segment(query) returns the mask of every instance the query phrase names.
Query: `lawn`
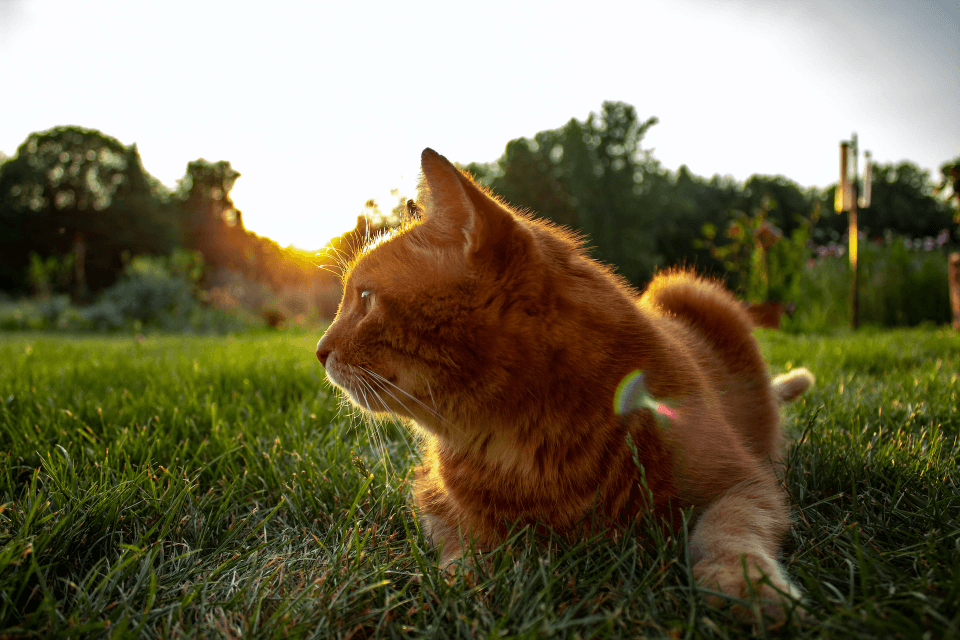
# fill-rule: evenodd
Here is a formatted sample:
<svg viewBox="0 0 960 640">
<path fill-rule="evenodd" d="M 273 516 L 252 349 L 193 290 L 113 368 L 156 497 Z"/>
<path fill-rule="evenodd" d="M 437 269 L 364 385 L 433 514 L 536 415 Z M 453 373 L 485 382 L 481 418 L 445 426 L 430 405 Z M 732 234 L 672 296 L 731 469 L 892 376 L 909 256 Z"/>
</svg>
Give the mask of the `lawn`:
<svg viewBox="0 0 960 640">
<path fill-rule="evenodd" d="M 442 573 L 407 503 L 409 472 L 417 457 L 411 436 L 397 424 L 365 422 L 333 395 L 313 354 L 318 335 L 283 333 L 225 337 L 149 336 L 145 339 L 34 334 L 0 334 L 0 638 L 45 637 L 569 637 L 739 637 L 749 631 L 781 637 L 950 638 L 960 635 L 960 337 L 943 330 L 919 329 L 804 338 L 765 331 L 760 337 L 774 373 L 805 365 L 817 374 L 818 384 L 803 400 L 785 410 L 792 445 L 785 474 L 797 521 L 785 548 L 785 565 L 806 594 L 807 621 L 792 620 L 780 629 L 739 627 L 726 611 L 710 610 L 692 584 L 684 542 L 651 530 L 644 540 L 598 538 L 573 546 L 520 531 L 477 572 Z"/>
</svg>

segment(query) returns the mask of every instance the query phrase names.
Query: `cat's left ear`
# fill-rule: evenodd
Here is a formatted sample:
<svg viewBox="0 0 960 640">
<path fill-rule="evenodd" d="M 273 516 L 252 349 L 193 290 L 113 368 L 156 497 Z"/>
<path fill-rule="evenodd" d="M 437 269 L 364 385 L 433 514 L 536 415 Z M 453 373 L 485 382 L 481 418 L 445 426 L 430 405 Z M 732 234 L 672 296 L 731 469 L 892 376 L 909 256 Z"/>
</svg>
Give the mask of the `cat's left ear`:
<svg viewBox="0 0 960 640">
<path fill-rule="evenodd" d="M 465 255 L 475 254 L 492 242 L 496 242 L 497 236 L 504 231 L 504 225 L 512 226 L 513 221 L 509 213 L 498 203 L 444 157 L 429 148 L 422 151 L 421 162 L 422 176 L 420 200 L 423 205 L 423 215 L 434 239 L 442 244 L 462 245 Z"/>
</svg>

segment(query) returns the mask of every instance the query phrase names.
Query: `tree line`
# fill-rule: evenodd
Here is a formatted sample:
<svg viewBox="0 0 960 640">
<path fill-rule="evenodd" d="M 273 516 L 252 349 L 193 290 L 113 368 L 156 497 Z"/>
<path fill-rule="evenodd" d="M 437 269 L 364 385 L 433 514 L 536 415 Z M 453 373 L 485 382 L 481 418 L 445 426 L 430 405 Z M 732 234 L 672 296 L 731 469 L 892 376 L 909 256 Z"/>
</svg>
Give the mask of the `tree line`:
<svg viewBox="0 0 960 640">
<path fill-rule="evenodd" d="M 306 254 L 284 249 L 271 240 L 245 230 L 241 214 L 230 198 L 230 191 L 240 174 L 226 161 L 210 162 L 200 158 L 187 164 L 185 175 L 171 191 L 144 169 L 136 144 L 125 146 L 116 139 L 97 130 L 73 126 L 63 126 L 29 135 L 13 156 L 0 165 L 0 290 L 16 294 L 30 293 L 32 268 L 40 264 L 55 272 L 55 287 L 81 302 L 114 283 L 132 257 L 145 254 L 168 255 L 180 248 L 201 253 L 206 268 L 238 270 L 246 278 L 279 287 L 295 286 L 317 278 L 316 269 Z"/>
<path fill-rule="evenodd" d="M 756 232 L 762 227 L 775 236 L 790 236 L 802 226 L 812 244 L 840 243 L 846 231 L 847 217 L 833 212 L 836 184 L 825 189 L 803 187 L 783 176 L 754 175 L 742 183 L 722 175 L 705 178 L 691 173 L 685 165 L 674 171 L 665 170 L 650 150 L 642 148 L 643 137 L 658 121 L 653 117 L 641 121 L 632 105 L 605 101 L 600 111 L 583 120 L 571 119 L 565 126 L 510 141 L 501 157 L 493 163 L 470 163 L 464 168 L 508 202 L 582 232 L 596 257 L 612 264 L 630 281 L 641 286 L 657 268 L 685 265 L 737 282 L 738 274 L 731 271 L 723 247 L 744 241 L 736 236 L 746 230 Z M 939 197 L 929 174 L 910 162 L 875 165 L 871 207 L 860 214 L 860 227 L 870 238 L 879 239 L 891 233 L 911 238 L 934 237 L 946 230 L 953 240 L 958 240 L 956 212 L 944 197 Z M 942 166 L 943 185 L 956 183 L 960 156 Z"/>
<path fill-rule="evenodd" d="M 0 168 L 0 291 L 28 293 L 32 262 L 57 266 L 58 287 L 80 301 L 112 284 L 132 255 L 170 253 L 177 249 L 199 251 L 209 269 L 226 268 L 275 287 L 295 287 L 331 276 L 349 252 L 373 234 L 397 224 L 408 206 L 402 196 L 388 214 L 370 200 L 354 231 L 333 240 L 326 258 L 332 269 L 317 269 L 316 258 L 284 248 L 245 229 L 241 214 L 228 195 L 240 174 L 226 161 L 211 162 L 201 159 L 190 162 L 175 189 L 169 190 L 144 169 L 136 144 L 126 146 L 102 132 L 67 125 L 32 134 Z M 737 253 L 744 243 L 766 237 L 801 237 L 810 245 L 841 244 L 846 230 L 846 216 L 833 213 L 835 185 L 823 189 L 803 187 L 783 176 L 754 175 L 742 183 L 726 176 L 700 177 L 681 166 L 676 172 L 667 170 L 641 142 L 657 118 L 640 119 L 632 105 L 606 101 L 599 112 L 556 128 L 508 142 L 502 157 L 491 163 L 469 163 L 463 167 L 508 202 L 580 232 L 596 257 L 615 266 L 626 279 L 641 287 L 656 269 L 678 265 L 691 266 L 737 285 L 745 269 Z M 943 180 L 936 186 L 928 173 L 910 162 L 875 165 L 872 206 L 861 214 L 860 225 L 871 239 L 893 234 L 914 238 L 942 235 L 957 241 L 956 208 L 944 195 L 960 193 L 960 156 L 942 166 Z"/>
</svg>

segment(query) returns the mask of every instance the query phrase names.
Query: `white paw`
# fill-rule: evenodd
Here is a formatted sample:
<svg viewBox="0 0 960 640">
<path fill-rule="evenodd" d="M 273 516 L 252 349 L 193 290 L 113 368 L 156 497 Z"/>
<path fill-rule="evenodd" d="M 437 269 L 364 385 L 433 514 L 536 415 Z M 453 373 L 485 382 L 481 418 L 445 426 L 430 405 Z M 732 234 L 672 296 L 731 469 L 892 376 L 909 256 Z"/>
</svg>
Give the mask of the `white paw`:
<svg viewBox="0 0 960 640">
<path fill-rule="evenodd" d="M 795 604 L 801 597 L 800 591 L 790 583 L 775 560 L 765 555 L 748 554 L 737 556 L 731 555 L 721 558 L 707 558 L 694 565 L 693 573 L 700 587 L 709 591 L 720 592 L 729 598 L 713 593 L 706 594 L 707 603 L 717 608 L 731 598 L 740 601 L 734 603 L 731 610 L 737 617 L 746 622 L 754 622 L 761 616 L 778 622 L 786 620 L 788 611 L 793 610 L 801 616 L 804 612 Z"/>
</svg>

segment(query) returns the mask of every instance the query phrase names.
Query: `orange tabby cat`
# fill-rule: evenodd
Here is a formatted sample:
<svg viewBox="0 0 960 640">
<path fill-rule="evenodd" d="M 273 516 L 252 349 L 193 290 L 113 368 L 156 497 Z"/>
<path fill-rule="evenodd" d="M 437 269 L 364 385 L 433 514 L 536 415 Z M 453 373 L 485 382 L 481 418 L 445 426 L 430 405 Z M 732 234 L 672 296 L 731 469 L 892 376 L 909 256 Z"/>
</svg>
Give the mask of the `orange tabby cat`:
<svg viewBox="0 0 960 640">
<path fill-rule="evenodd" d="M 417 470 L 413 497 L 426 532 L 441 549 L 441 563 L 460 557 L 462 540 L 471 538 L 482 551 L 501 543 L 510 523 L 548 525 L 561 534 L 575 535 L 597 516 L 610 527 L 649 513 L 679 524 L 678 509 L 694 506 L 697 519 L 689 542 L 695 576 L 702 586 L 742 598 L 757 590 L 765 614 L 782 619 L 784 598 L 799 595 L 775 559 L 791 518 L 773 466 L 780 454 L 779 402 L 794 399 L 813 383 L 810 373 L 801 369 L 771 382 L 742 307 L 720 286 L 681 271 L 658 275 L 641 297 L 608 268 L 587 257 L 576 237 L 560 228 L 514 211 L 491 195 L 430 148 L 422 153 L 422 179 L 416 218 L 362 250 L 345 273 L 343 299 L 336 318 L 316 347 L 330 380 L 363 409 L 408 417 L 422 431 L 424 465 Z M 669 399 L 676 414 L 663 429 L 646 407 L 617 414 L 613 397 L 621 381 L 636 369 L 645 372 L 645 387 L 653 397 Z"/>
</svg>

